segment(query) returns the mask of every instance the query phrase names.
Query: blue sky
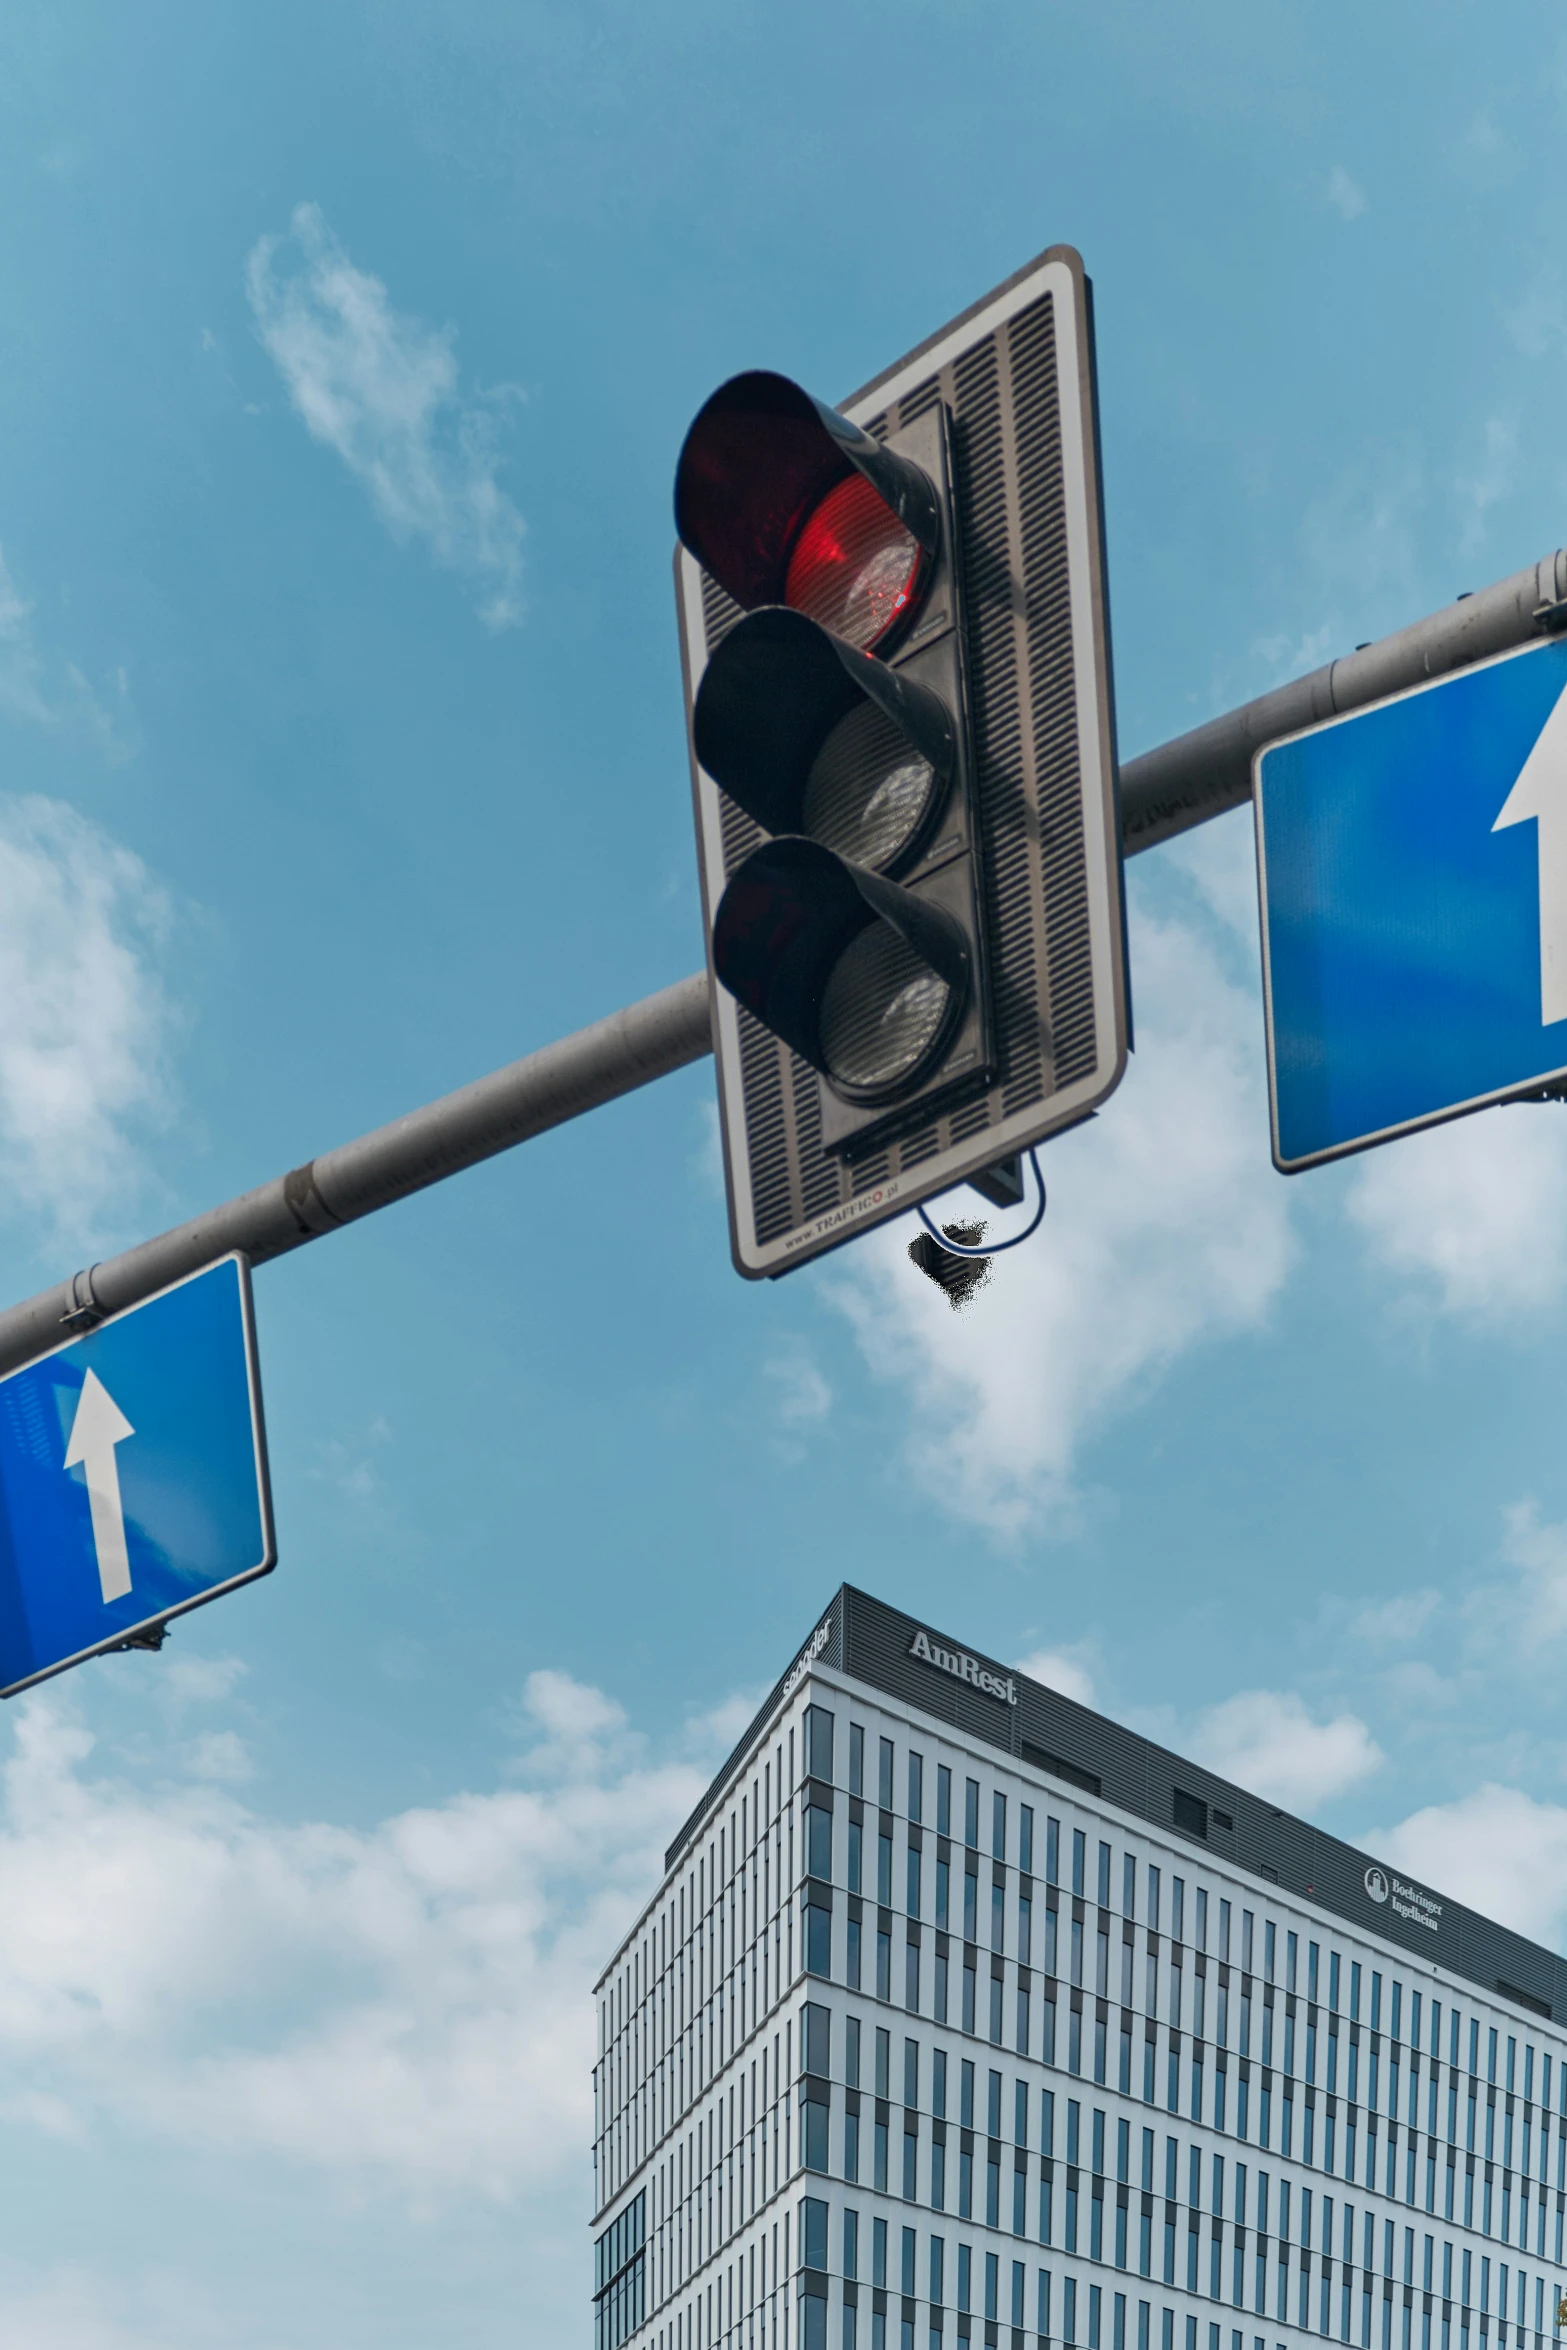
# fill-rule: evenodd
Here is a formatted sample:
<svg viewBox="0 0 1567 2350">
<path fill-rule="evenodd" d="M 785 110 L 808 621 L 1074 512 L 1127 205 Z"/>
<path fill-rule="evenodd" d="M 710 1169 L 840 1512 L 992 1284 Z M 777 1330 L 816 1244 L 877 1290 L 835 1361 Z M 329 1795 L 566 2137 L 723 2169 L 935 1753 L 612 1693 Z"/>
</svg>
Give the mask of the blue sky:
<svg viewBox="0 0 1567 2350">
<path fill-rule="evenodd" d="M 0 28 L 0 1293 L 15 1297 L 694 969 L 700 943 L 671 584 L 670 480 L 685 422 L 726 373 L 768 364 L 841 395 L 1052 241 L 1075 242 L 1095 279 L 1120 738 L 1128 754 L 1547 552 L 1567 533 L 1564 232 L 1546 194 L 1567 111 L 1567 46 L 1547 9 L 1316 6 L 739 5 L 95 7 L 65 1 Z M 961 1320 L 907 1267 L 898 1230 L 761 1289 L 731 1273 L 703 1067 L 257 1275 L 281 1560 L 276 1577 L 180 1625 L 163 1656 L 108 1659 L 7 1710 L 0 1727 L 0 2336 L 21 2350 L 468 2350 L 585 2338 L 589 1985 L 727 1735 L 844 1575 L 1073 1688 L 1557 1944 L 1567 1921 L 1567 1754 L 1554 1703 L 1567 1635 L 1567 1111 L 1517 1108 L 1286 1184 L 1269 1167 L 1249 819 L 1239 814 L 1131 868 L 1136 1065 L 1100 1120 L 1050 1150 L 1047 1224 Z"/>
</svg>

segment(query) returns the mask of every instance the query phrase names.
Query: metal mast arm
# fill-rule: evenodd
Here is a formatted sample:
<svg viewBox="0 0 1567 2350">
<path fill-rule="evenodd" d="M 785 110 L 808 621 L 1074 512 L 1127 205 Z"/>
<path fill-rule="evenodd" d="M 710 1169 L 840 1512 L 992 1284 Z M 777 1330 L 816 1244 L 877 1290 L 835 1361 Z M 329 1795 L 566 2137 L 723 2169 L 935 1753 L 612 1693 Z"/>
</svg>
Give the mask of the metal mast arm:
<svg viewBox="0 0 1567 2350">
<path fill-rule="evenodd" d="M 0 1375 L 234 1249 L 264 1263 L 687 1065 L 712 1051 L 707 975 L 701 971 L 588 1027 L 0 1313 Z M 1567 620 L 1567 549 L 1126 763 L 1121 770 L 1123 849 L 1133 855 L 1247 801 L 1255 751 L 1289 733 L 1522 644 Z"/>
<path fill-rule="evenodd" d="M 1121 772 L 1123 846 L 1127 856 L 1159 843 L 1250 799 L 1252 758 L 1265 745 L 1324 719 L 1345 713 L 1522 644 L 1567 621 L 1567 550 L 1562 550 L 1377 642 L 1361 648 L 1123 764 Z"/>
<path fill-rule="evenodd" d="M 256 1264 L 275 1258 L 686 1065 L 712 1051 L 707 978 L 700 972 L 263 1185 L 0 1313 L 0 1374 L 155 1292 L 230 1251 L 244 1251 Z"/>
</svg>

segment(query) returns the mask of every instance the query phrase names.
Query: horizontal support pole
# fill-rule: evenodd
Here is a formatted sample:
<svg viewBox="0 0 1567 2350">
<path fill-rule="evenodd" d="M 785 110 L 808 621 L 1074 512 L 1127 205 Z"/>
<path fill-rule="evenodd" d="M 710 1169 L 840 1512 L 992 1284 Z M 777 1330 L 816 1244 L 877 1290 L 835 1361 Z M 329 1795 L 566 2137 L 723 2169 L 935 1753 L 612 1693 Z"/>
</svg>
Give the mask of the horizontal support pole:
<svg viewBox="0 0 1567 2350">
<path fill-rule="evenodd" d="M 235 1249 L 262 1264 L 702 1058 L 712 1050 L 707 978 L 700 972 L 448 1095 L 19 1304 L 0 1312 L 0 1375 L 8 1371 Z"/>
<path fill-rule="evenodd" d="M 1542 616 L 1567 601 L 1567 549 L 1559 552 L 1404 629 L 1353 652 L 1121 765 L 1123 851 L 1131 856 L 1243 803 L 1251 797 L 1252 759 L 1266 745 L 1328 718 L 1357 709 L 1490 656 L 1519 647 L 1541 634 Z"/>
<path fill-rule="evenodd" d="M 262 1264 L 681 1068 L 712 1052 L 708 979 L 701 971 L 584 1029 L 0 1313 L 0 1376 L 235 1249 Z M 1247 801 L 1255 752 L 1283 736 L 1522 644 L 1567 615 L 1567 549 L 1126 763 L 1120 771 L 1124 852 L 1133 855 Z"/>
</svg>

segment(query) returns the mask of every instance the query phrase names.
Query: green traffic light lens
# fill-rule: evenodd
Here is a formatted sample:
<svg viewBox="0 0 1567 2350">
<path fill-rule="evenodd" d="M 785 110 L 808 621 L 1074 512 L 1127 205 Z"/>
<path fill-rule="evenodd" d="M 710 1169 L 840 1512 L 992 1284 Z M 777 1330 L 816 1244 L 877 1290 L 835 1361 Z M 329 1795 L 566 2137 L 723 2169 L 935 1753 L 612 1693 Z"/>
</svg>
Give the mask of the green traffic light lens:
<svg viewBox="0 0 1567 2350">
<path fill-rule="evenodd" d="M 938 777 L 932 762 L 880 708 L 867 700 L 854 707 L 831 731 L 816 756 L 804 786 L 800 829 L 847 859 L 878 872 L 894 872 L 907 863 L 925 835 L 938 801 Z"/>
<path fill-rule="evenodd" d="M 830 1081 L 847 1093 L 872 1098 L 897 1090 L 920 1070 L 946 1036 L 953 1007 L 953 989 L 889 923 L 876 919 L 858 933 L 835 963 L 823 987 L 818 1019 L 822 1056 Z"/>
</svg>

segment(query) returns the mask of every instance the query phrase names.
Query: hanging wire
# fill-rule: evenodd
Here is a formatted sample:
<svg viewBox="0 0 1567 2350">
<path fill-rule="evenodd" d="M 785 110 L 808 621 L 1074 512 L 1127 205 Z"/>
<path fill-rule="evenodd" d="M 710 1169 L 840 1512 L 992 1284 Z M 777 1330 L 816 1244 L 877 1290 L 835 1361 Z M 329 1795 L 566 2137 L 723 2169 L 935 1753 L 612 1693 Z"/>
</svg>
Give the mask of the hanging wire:
<svg viewBox="0 0 1567 2350">
<path fill-rule="evenodd" d="M 933 1222 L 923 1203 L 919 1205 L 918 1213 L 926 1229 L 941 1248 L 956 1256 L 973 1258 L 990 1257 L 1022 1244 L 1037 1230 L 1044 1216 L 1046 1207 L 1046 1189 L 1035 1150 L 1030 1149 L 1025 1154 L 1033 1173 L 1038 1192 L 1038 1200 L 1034 1214 L 1025 1228 L 1011 1238 L 978 1246 L 968 1246 L 948 1238 L 945 1232 Z"/>
</svg>

